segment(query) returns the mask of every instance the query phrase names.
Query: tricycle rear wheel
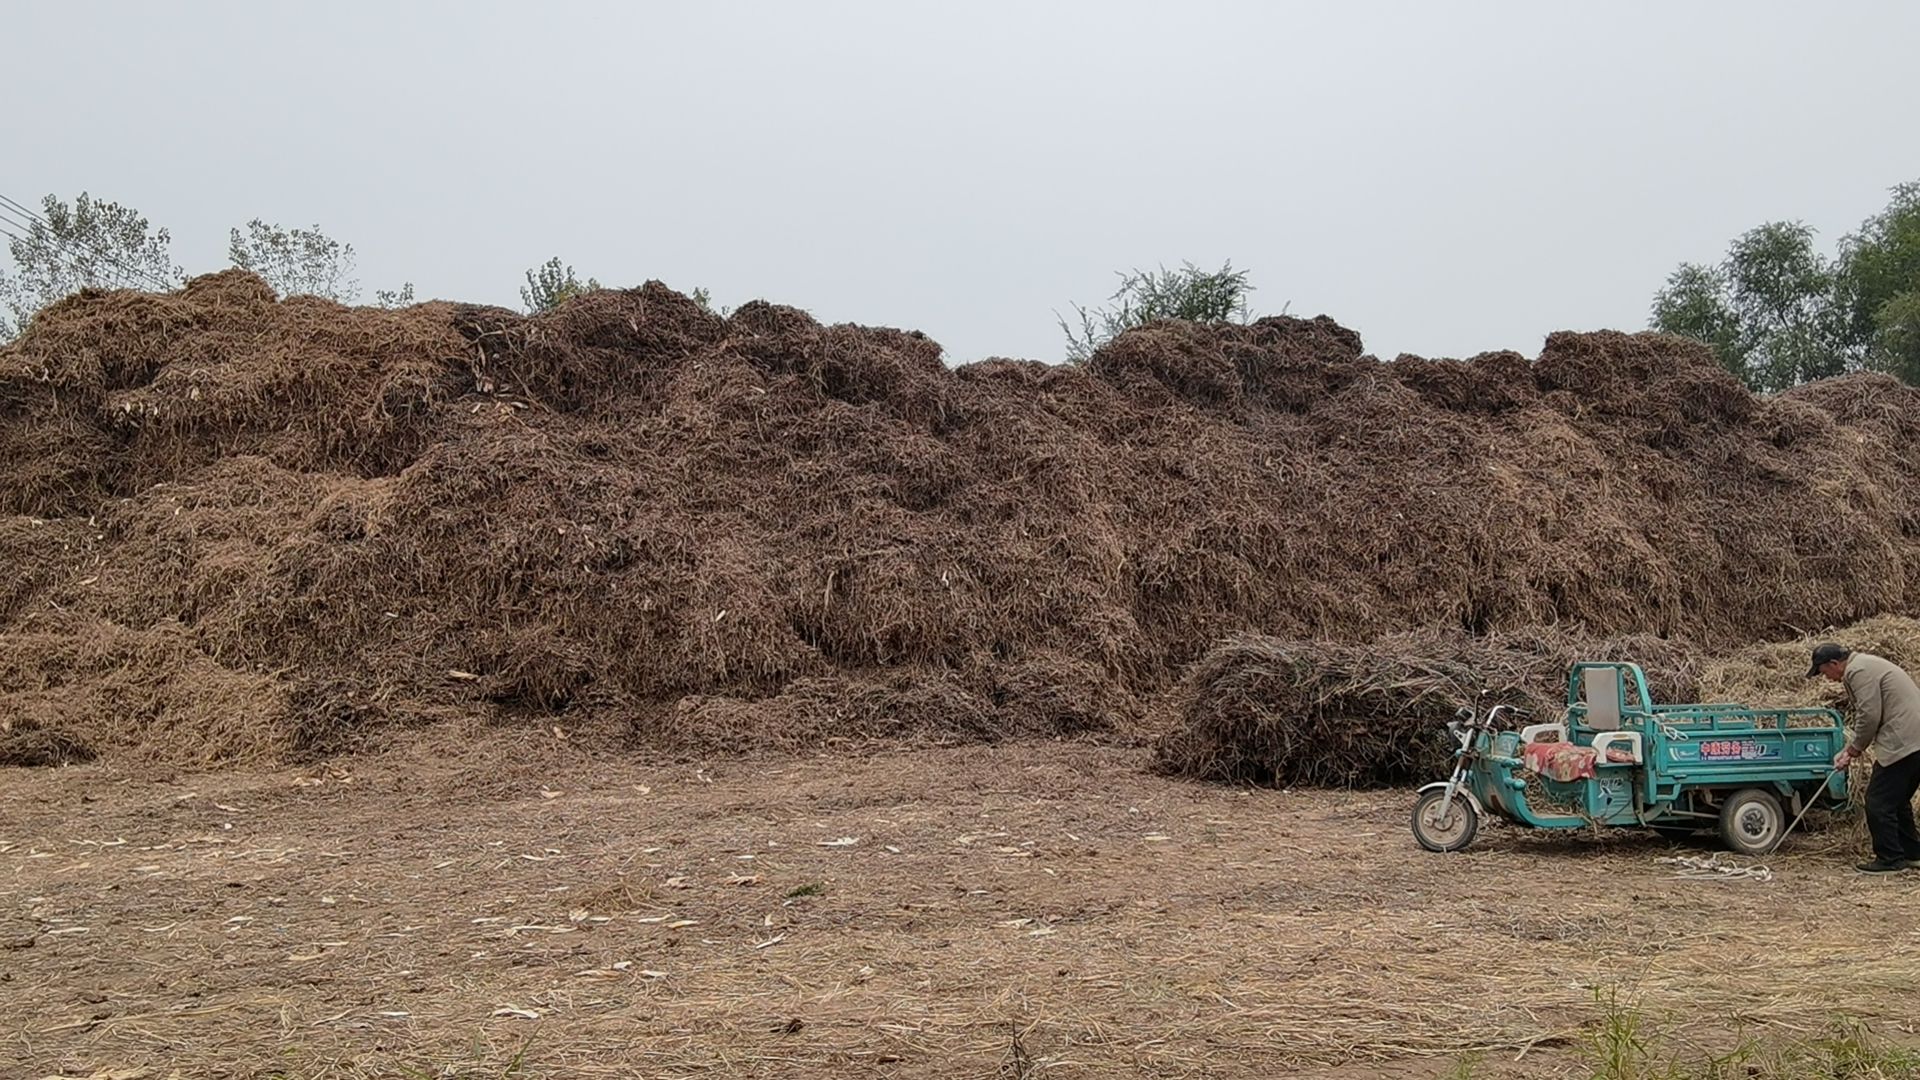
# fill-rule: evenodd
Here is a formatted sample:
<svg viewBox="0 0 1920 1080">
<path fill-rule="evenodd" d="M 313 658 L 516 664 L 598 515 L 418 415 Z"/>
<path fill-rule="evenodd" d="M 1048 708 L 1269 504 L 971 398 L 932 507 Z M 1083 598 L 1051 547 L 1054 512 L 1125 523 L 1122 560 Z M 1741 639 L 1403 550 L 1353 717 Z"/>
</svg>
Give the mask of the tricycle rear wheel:
<svg viewBox="0 0 1920 1080">
<path fill-rule="evenodd" d="M 1443 819 L 1441 812 L 1441 804 L 1447 793 L 1442 787 L 1420 793 L 1412 812 L 1412 831 L 1417 842 L 1426 850 L 1443 853 L 1458 851 L 1467 847 L 1476 836 L 1479 823 L 1479 812 L 1465 792 L 1456 792 Z"/>
<path fill-rule="evenodd" d="M 1755 787 L 1735 792 L 1722 806 L 1719 821 L 1719 829 L 1722 839 L 1730 849 L 1743 855 L 1756 856 L 1767 854 L 1783 837 L 1788 824 L 1780 800 L 1770 792 Z"/>
</svg>

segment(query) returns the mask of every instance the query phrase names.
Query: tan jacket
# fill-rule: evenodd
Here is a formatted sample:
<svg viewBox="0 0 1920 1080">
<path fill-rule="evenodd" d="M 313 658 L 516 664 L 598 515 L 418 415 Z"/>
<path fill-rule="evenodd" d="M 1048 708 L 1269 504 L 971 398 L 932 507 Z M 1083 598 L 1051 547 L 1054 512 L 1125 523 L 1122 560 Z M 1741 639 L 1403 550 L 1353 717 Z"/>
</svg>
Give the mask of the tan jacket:
<svg viewBox="0 0 1920 1080">
<path fill-rule="evenodd" d="M 1847 660 L 1843 680 L 1855 713 L 1855 722 L 1849 746 L 1857 756 L 1872 745 L 1878 764 L 1890 764 L 1920 750 L 1920 689 L 1906 672 L 1886 659 L 1871 654 L 1855 652 Z"/>
</svg>

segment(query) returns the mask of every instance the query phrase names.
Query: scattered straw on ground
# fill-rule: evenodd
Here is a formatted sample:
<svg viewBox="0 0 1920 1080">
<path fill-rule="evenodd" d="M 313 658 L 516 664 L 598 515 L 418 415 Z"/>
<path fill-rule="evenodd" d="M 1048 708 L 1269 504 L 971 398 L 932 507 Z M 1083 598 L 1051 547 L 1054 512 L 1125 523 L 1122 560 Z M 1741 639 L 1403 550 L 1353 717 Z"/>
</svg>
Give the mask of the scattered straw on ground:
<svg viewBox="0 0 1920 1080">
<path fill-rule="evenodd" d="M 1630 832 L 1545 838 L 1494 827 L 1465 855 L 1425 855 L 1409 839 L 1406 794 L 1314 794 L 1197 786 L 1148 775 L 1143 753 L 1064 744 L 675 766 L 608 764 L 516 742 L 449 766 L 428 752 L 290 772 L 205 774 L 173 782 L 133 781 L 102 765 L 24 774 L 0 793 L 0 908 L 2 1056 L 31 1076 L 148 1068 L 152 1075 L 366 1078 L 454 1070 L 526 1076 L 953 1076 L 1027 1067 L 1031 1076 L 1440 1075 L 1459 1052 L 1488 1051 L 1488 1074 L 1556 1075 L 1607 991 L 1704 1042 L 1743 1027 L 1813 1033 L 1840 1012 L 1886 1027 L 1920 1008 L 1920 937 L 1886 930 L 1863 952 L 1862 919 L 1895 929 L 1920 919 L 1913 883 L 1857 877 L 1845 834 L 1799 834 L 1767 863 L 1774 877 L 1680 879 L 1664 858 L 1712 855 Z"/>
</svg>

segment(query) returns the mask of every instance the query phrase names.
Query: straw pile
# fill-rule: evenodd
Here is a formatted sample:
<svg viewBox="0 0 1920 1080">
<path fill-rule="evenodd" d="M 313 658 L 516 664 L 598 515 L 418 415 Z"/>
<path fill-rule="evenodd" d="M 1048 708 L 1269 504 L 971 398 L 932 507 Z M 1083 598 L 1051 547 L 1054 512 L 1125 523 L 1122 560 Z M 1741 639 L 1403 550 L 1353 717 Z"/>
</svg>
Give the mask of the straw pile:
<svg viewBox="0 0 1920 1080">
<path fill-rule="evenodd" d="M 1779 702 L 1782 706 L 1838 707 L 1845 702 L 1843 687 L 1825 679 L 1805 677 L 1814 645 L 1827 641 L 1838 642 L 1849 649 L 1879 655 L 1912 672 L 1920 672 L 1920 621 L 1904 616 L 1883 616 L 1794 641 L 1754 645 L 1704 664 L 1701 675 L 1703 690 L 1714 700 Z"/>
<path fill-rule="evenodd" d="M 0 360 L 0 712 L 85 752 L 185 763 L 329 753 L 452 715 L 598 731 L 633 744 L 710 752 L 876 738 L 989 739 L 1124 729 L 1216 643 L 1238 633 L 1356 647 L 1399 632 L 1448 630 L 1476 638 L 1571 626 L 1601 639 L 1642 633 L 1718 648 L 1915 607 L 1920 581 L 1920 393 L 1888 378 L 1855 376 L 1757 400 L 1690 344 L 1653 335 L 1554 334 L 1540 356 L 1379 362 L 1331 320 L 1265 319 L 1249 327 L 1160 324 L 1124 335 L 1079 369 L 1003 360 L 947 368 L 935 343 L 916 332 L 818 324 L 803 312 L 757 301 L 722 319 L 661 285 L 584 296 L 543 317 L 436 303 L 391 313 L 274 296 L 257 277 L 228 271 L 167 295 L 85 292 L 45 311 Z"/>
</svg>

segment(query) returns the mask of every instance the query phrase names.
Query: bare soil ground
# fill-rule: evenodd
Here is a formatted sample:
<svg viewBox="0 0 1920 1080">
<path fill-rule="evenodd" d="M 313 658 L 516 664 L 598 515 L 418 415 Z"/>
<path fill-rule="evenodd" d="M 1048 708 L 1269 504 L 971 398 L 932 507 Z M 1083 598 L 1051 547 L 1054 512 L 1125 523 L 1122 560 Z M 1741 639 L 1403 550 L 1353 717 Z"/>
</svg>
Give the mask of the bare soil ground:
<svg viewBox="0 0 1920 1080">
<path fill-rule="evenodd" d="M 1682 878 L 1665 858 L 1712 853 L 1636 834 L 1547 838 L 1496 826 L 1462 856 L 1420 853 L 1404 825 L 1410 792 L 1286 792 L 1203 786 L 1149 775 L 1144 750 L 1048 743 L 690 764 L 593 760 L 560 746 L 499 739 L 437 758 L 434 745 L 307 768 L 159 777 L 94 766 L 0 773 L 0 1076 L 209 1077 L 1442 1076 L 1462 1052 L 1486 1051 L 1482 1075 L 1565 1074 L 1600 993 L 1618 992 L 1687 1037 L 1711 1040 L 1747 1026 L 1810 1034 L 1842 1012 L 1904 1041 L 1920 1005 L 1920 873 L 1873 880 L 1853 873 L 1855 838 L 1841 830 L 1796 838 L 1769 864 L 1774 878 Z"/>
</svg>

